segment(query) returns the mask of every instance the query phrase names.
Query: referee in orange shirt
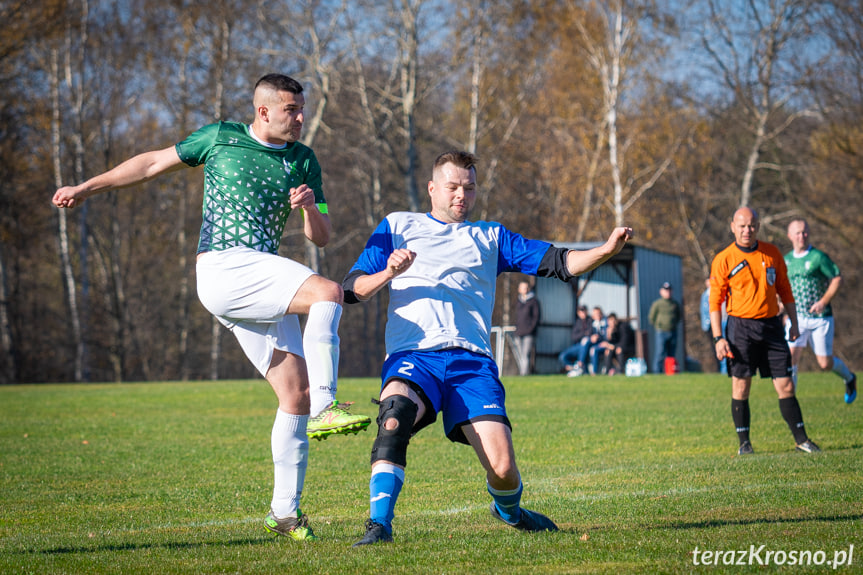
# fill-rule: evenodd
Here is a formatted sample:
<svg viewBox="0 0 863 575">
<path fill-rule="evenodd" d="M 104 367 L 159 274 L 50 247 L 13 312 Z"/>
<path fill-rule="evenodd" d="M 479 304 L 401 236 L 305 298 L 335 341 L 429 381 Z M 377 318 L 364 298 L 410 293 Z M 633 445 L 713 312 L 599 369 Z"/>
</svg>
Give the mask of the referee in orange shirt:
<svg viewBox="0 0 863 575">
<path fill-rule="evenodd" d="M 710 298 L 710 319 L 716 355 L 719 360 L 728 358 L 728 372 L 732 379 L 732 415 L 740 443 L 738 455 L 751 454 L 753 450 L 749 437 L 750 425 L 749 397 L 753 375 L 758 371 L 763 378 L 770 377 L 778 394 L 780 411 L 795 439 L 797 450 L 809 453 L 820 452 L 819 447 L 808 438 L 793 383 L 790 351 L 786 341 L 777 295 L 781 299 L 791 323 L 788 339 L 795 340 L 799 334 L 796 310 L 783 256 L 777 247 L 770 243 L 758 241 L 759 217 L 753 209 L 742 207 L 735 211 L 731 224 L 735 241 L 716 256 L 712 262 Z M 726 331 L 727 339 L 722 336 L 722 305 L 725 301 L 728 317 Z"/>
</svg>

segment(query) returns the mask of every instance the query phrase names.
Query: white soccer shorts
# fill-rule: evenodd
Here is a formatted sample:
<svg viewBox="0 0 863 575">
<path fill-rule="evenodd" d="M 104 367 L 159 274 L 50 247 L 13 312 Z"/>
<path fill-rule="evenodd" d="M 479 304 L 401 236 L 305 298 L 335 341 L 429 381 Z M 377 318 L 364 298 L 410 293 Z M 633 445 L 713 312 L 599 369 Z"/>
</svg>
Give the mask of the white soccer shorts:
<svg viewBox="0 0 863 575">
<path fill-rule="evenodd" d="M 832 316 L 823 318 L 810 318 L 798 317 L 798 325 L 800 334 L 797 340 L 787 342 L 791 348 L 802 348 L 810 344 L 816 356 L 831 357 L 832 353 L 834 334 L 834 319 Z"/>
<path fill-rule="evenodd" d="M 236 247 L 225 250 L 209 252 L 199 258 L 196 265 L 198 296 L 204 307 L 233 332 L 246 355 L 262 375 L 266 376 L 275 348 L 303 357 L 303 344 L 299 318 L 295 315 L 286 315 L 287 308 L 301 286 L 314 272 L 309 268 L 290 259 L 244 247 Z"/>
</svg>

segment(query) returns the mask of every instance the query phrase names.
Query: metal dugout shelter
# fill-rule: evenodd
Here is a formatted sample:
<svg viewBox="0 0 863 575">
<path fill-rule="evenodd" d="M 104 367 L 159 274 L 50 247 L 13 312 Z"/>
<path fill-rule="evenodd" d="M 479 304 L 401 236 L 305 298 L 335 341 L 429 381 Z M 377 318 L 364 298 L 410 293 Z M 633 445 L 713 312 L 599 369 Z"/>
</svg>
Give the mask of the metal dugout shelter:
<svg viewBox="0 0 863 575">
<path fill-rule="evenodd" d="M 637 356 L 644 358 L 651 372 L 654 346 L 654 331 L 648 320 L 650 305 L 659 297 L 659 288 L 666 281 L 672 283 L 672 296 L 683 307 L 683 285 L 682 260 L 680 256 L 627 243 L 620 253 L 594 270 L 567 283 L 552 278 L 536 278 L 535 292 L 541 307 L 541 318 L 537 333 L 535 348 L 536 355 L 534 372 L 538 374 L 561 373 L 557 357 L 560 352 L 571 344 L 571 330 L 578 305 L 585 305 L 589 310 L 598 305 L 606 316 L 613 312 L 622 320 L 628 321 L 636 332 Z M 680 321 L 676 357 L 678 365 L 683 369 L 685 354 L 685 337 L 684 320 Z M 577 250 L 589 249 L 601 245 L 601 241 L 590 243 L 555 243 L 556 246 Z"/>
</svg>

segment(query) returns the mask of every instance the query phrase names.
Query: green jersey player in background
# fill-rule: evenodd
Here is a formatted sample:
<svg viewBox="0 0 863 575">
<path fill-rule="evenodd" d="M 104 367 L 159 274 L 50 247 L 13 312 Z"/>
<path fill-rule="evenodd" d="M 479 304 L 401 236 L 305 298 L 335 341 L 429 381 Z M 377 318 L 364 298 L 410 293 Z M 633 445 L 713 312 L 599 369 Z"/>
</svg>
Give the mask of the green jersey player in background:
<svg viewBox="0 0 863 575">
<path fill-rule="evenodd" d="M 787 234 L 794 248 L 784 256 L 797 310 L 800 336 L 796 341 L 788 341 L 792 355 L 793 379 L 796 387 L 799 361 L 805 347 L 811 344 L 819 367 L 822 371 L 831 370 L 838 374 L 845 383 L 845 402 L 851 404 L 856 398 L 856 376 L 838 356 L 833 355 L 834 321 L 831 303 L 841 284 L 840 270 L 824 252 L 813 247 L 809 241 L 810 230 L 806 219 L 798 218 L 788 223 Z"/>
<path fill-rule="evenodd" d="M 268 74 L 256 82 L 253 99 L 255 114 L 253 124 L 219 122 L 199 129 L 174 146 L 140 154 L 76 186 L 58 188 L 52 202 L 59 208 L 73 208 L 92 195 L 131 186 L 180 169 L 204 164 L 203 216 L 196 263 L 198 296 L 205 308 L 234 334 L 249 359 L 269 383 L 277 396 L 278 408 L 270 440 L 275 471 L 273 499 L 264 525 L 268 531 L 300 540 L 316 538 L 299 506 L 308 460 L 308 437 L 322 438 L 334 433 L 356 433 L 370 425 L 370 417 L 352 414 L 335 400 L 339 349 L 338 327 L 342 313 L 343 293 L 340 285 L 277 253 L 288 216 L 294 210 L 301 210 L 305 237 L 320 247 L 329 243 L 331 226 L 323 193 L 320 167 L 313 151 L 299 141 L 304 119 L 304 90 L 296 80 L 281 74 Z M 305 330 L 301 332 L 298 314 L 307 315 Z"/>
</svg>

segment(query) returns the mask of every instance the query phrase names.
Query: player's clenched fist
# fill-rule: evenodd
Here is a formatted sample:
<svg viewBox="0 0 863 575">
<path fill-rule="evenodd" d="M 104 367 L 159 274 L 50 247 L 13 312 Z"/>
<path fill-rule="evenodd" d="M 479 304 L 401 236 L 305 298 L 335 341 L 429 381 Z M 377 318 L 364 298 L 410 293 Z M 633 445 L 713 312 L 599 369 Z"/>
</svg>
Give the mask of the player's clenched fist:
<svg viewBox="0 0 863 575">
<path fill-rule="evenodd" d="M 393 278 L 401 274 L 411 266 L 416 257 L 416 253 L 407 249 L 395 249 L 390 255 L 388 259 L 387 265 Z"/>
<path fill-rule="evenodd" d="M 52 201 L 55 206 L 62 208 L 71 208 L 75 207 L 85 199 L 84 197 L 79 197 L 76 186 L 65 186 L 57 190 L 54 195 Z"/>
</svg>

